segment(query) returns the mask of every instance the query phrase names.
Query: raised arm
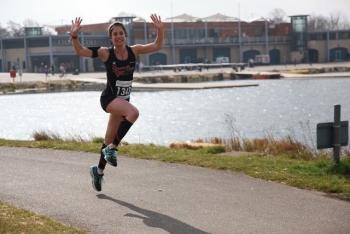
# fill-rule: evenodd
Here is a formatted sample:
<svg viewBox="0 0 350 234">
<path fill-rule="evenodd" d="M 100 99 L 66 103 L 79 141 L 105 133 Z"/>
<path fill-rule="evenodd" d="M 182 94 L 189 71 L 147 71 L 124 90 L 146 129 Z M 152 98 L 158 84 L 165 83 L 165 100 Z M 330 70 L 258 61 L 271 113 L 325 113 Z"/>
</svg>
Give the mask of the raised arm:
<svg viewBox="0 0 350 234">
<path fill-rule="evenodd" d="M 157 35 L 155 40 L 151 43 L 147 44 L 137 44 L 131 47 L 136 55 L 140 54 L 149 53 L 157 51 L 161 49 L 163 45 L 164 35 L 164 26 L 161 20 L 161 17 L 155 14 L 152 14 L 151 17 L 153 24 L 157 31 Z"/>
<path fill-rule="evenodd" d="M 72 19 L 72 24 L 70 33 L 71 37 L 72 45 L 77 55 L 86 57 L 90 57 L 92 56 L 92 52 L 91 50 L 87 48 L 82 46 L 79 40 L 79 39 L 78 35 L 81 28 L 81 24 L 82 20 L 80 17 L 76 17 L 74 21 Z"/>
</svg>

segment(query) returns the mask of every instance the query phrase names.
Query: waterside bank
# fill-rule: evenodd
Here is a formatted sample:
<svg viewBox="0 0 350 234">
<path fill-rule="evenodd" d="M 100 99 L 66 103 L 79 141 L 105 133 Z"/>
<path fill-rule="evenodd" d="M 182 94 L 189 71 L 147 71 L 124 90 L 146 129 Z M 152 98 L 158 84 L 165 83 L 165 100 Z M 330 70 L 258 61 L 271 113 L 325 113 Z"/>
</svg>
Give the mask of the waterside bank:
<svg viewBox="0 0 350 234">
<path fill-rule="evenodd" d="M 239 71 L 228 67 L 199 70 L 184 70 L 180 71 L 166 70 L 157 70 L 146 72 L 135 72 L 133 90 L 136 91 L 149 91 L 172 90 L 194 89 L 223 88 L 257 86 L 257 83 L 252 83 L 252 80 L 261 79 L 298 78 L 329 78 L 350 77 L 350 62 L 343 63 L 317 64 L 312 65 L 308 64 L 292 65 L 260 66 L 249 68 Z M 84 91 L 101 91 L 105 86 L 106 80 L 104 71 L 96 73 L 82 73 L 78 75 L 67 74 L 62 78 L 57 74 L 46 77 L 45 74 L 35 73 L 24 73 L 21 78 L 17 77 L 14 81 L 10 78 L 8 73 L 0 73 L 0 94 L 13 94 L 26 93 L 49 92 Z M 234 82 L 237 80 L 251 80 L 248 82 L 244 83 L 244 81 Z"/>
</svg>

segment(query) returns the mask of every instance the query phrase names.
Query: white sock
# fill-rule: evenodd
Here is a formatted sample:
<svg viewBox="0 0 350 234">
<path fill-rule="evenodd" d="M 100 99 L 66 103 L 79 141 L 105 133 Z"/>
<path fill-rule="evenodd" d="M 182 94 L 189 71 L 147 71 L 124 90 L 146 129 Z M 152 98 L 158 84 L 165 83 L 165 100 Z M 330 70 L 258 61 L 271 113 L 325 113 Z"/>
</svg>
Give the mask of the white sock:
<svg viewBox="0 0 350 234">
<path fill-rule="evenodd" d="M 99 175 L 102 175 L 104 170 L 99 168 L 97 168 L 97 171 Z"/>
<path fill-rule="evenodd" d="M 112 143 L 107 146 L 111 149 L 115 149 L 116 147 L 116 145 L 115 145 Z"/>
</svg>

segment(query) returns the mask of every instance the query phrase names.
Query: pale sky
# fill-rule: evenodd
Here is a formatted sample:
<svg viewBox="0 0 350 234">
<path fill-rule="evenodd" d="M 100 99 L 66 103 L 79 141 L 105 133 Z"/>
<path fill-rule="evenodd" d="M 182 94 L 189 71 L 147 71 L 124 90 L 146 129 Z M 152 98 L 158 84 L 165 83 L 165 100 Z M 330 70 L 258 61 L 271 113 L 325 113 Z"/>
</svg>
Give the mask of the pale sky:
<svg viewBox="0 0 350 234">
<path fill-rule="evenodd" d="M 79 16 L 83 18 L 83 24 L 107 22 L 112 17 L 116 16 L 121 12 L 133 13 L 138 16 L 148 19 L 151 13 L 157 13 L 164 19 L 184 13 L 197 17 L 204 17 L 219 13 L 231 16 L 238 17 L 239 12 L 242 19 L 247 21 L 262 17 L 267 17 L 274 8 L 282 8 L 288 15 L 303 14 L 313 14 L 328 16 L 332 13 L 339 12 L 349 17 L 350 9 L 350 0 L 244 0 L 177 0 L 128 0 L 120 1 L 112 0 L 45 0 L 0 0 L 0 20 L 1 26 L 6 27 L 9 20 L 21 24 L 27 19 L 32 19 L 41 25 L 52 25 L 69 24 L 74 17 Z"/>
</svg>

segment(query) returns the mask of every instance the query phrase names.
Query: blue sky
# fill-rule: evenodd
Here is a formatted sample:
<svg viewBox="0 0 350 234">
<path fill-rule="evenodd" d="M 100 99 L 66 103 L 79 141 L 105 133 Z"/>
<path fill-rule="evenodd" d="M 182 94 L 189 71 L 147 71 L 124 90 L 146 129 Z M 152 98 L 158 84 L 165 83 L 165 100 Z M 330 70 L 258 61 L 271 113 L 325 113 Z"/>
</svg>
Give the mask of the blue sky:
<svg viewBox="0 0 350 234">
<path fill-rule="evenodd" d="M 339 12 L 345 15 L 349 15 L 350 9 L 350 0 L 268 0 L 247 0 L 243 1 L 229 0 L 150 0 L 146 1 L 138 0 L 126 0 L 122 1 L 110 0 L 101 0 L 97 1 L 85 0 L 45 0 L 1 0 L 0 7 L 0 22 L 3 27 L 11 20 L 18 23 L 23 24 L 24 20 L 31 19 L 37 22 L 41 25 L 46 25 L 69 24 L 71 19 L 78 15 L 84 19 L 84 23 L 98 23 L 108 21 L 111 17 L 116 16 L 121 12 L 133 13 L 144 18 L 149 16 L 152 13 L 157 13 L 165 18 L 185 13 L 198 17 L 204 17 L 218 13 L 238 17 L 238 6 L 240 6 L 240 15 L 243 20 L 249 20 L 267 16 L 275 8 L 282 8 L 288 15 L 299 14 L 321 14 L 327 16 L 333 12 Z"/>
</svg>

